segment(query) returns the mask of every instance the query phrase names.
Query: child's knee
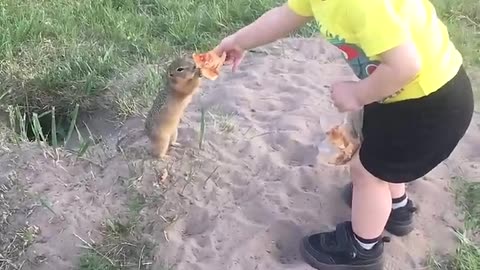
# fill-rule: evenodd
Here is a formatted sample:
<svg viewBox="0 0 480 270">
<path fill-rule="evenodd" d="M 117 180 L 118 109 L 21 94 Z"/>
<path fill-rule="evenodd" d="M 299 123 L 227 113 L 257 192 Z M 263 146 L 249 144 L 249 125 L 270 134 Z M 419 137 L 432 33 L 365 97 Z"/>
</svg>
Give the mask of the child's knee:
<svg viewBox="0 0 480 270">
<path fill-rule="evenodd" d="M 350 165 L 350 172 L 352 180 L 353 185 L 358 186 L 381 185 L 389 186 L 388 185 L 388 183 L 379 179 L 366 170 L 364 166 L 363 166 L 359 157 L 357 153 L 352 159 Z"/>
</svg>

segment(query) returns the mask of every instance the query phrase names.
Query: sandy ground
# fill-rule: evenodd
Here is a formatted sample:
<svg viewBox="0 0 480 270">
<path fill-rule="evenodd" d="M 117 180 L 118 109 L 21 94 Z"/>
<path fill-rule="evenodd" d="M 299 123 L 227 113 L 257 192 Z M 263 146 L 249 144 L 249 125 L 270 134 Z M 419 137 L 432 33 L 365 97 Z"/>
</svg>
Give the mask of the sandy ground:
<svg viewBox="0 0 480 270">
<path fill-rule="evenodd" d="M 93 132 L 105 134 L 104 142 L 96 147 L 87 160 L 78 160 L 63 153 L 59 162 L 55 162 L 33 143 L 19 150 L 14 146 L 3 148 L 0 163 L 1 199 L 14 205 L 1 221 L 2 247 L 6 255 L 9 242 L 18 241 L 16 231 L 27 230 L 36 236 L 21 255 L 12 262 L 26 269 L 74 269 L 84 244 L 79 237 L 90 243 L 102 240 L 99 229 L 106 218 L 122 216 L 128 209 L 127 189 L 132 187 L 146 198 L 146 205 L 139 213 L 139 227 L 144 238 L 154 243 L 152 264 L 143 269 L 155 269 L 202 270 L 273 269 L 312 270 L 299 256 L 299 241 L 305 234 L 333 228 L 336 223 L 349 218 L 350 211 L 340 198 L 341 188 L 349 181 L 348 168 L 324 165 L 318 145 L 324 138 L 326 129 L 344 117 L 335 113 L 328 99 L 328 86 L 337 79 L 353 80 L 353 74 L 333 48 L 317 40 L 289 39 L 257 50 L 248 55 L 239 71 L 232 73 L 227 70 L 216 82 L 205 81 L 201 91 L 187 111 L 179 132 L 180 148 L 172 148 L 168 162 L 155 161 L 147 154 L 148 140 L 137 133 L 143 126 L 143 119 L 133 118 L 118 130 L 99 123 L 90 125 Z M 462 226 L 453 194 L 449 192 L 453 177 L 460 176 L 470 179 L 480 179 L 480 119 L 476 116 L 466 136 L 452 156 L 428 175 L 408 187 L 409 194 L 419 206 L 414 233 L 404 238 L 392 237 L 392 242 L 386 244 L 387 269 L 424 269 L 429 254 L 441 255 L 454 253 L 456 239 L 453 230 Z M 199 149 L 200 110 L 202 106 L 208 111 L 203 149 Z M 121 137 L 119 145 L 123 152 L 119 153 L 115 146 Z M 128 185 L 118 179 L 129 179 Z M 40 206 L 49 201 L 49 208 Z"/>
</svg>

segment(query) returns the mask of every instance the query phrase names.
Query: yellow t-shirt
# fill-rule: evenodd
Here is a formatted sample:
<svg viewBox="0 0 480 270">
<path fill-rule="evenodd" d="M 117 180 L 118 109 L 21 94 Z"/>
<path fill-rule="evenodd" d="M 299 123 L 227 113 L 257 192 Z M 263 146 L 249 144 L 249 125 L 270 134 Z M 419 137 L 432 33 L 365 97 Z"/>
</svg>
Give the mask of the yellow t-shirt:
<svg viewBox="0 0 480 270">
<path fill-rule="evenodd" d="M 379 63 L 379 54 L 380 54 L 401 44 L 409 37 L 411 37 L 421 57 L 421 70 L 416 78 L 395 94 L 382 101 L 387 103 L 426 96 L 440 88 L 456 75 L 462 63 L 462 56 L 450 40 L 447 28 L 438 18 L 435 9 L 429 0 L 371 0 L 367 1 L 355 0 L 288 0 L 288 6 L 298 15 L 310 17 L 314 17 L 320 28 L 320 32 L 331 43 L 342 51 L 347 61 L 357 76 L 362 79 L 371 74 Z"/>
</svg>

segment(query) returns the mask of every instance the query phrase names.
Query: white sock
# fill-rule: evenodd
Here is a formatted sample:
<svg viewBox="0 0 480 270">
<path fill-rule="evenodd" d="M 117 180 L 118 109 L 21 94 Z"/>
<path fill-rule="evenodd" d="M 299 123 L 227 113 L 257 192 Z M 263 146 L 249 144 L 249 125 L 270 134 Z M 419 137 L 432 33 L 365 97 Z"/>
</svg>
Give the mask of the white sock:
<svg viewBox="0 0 480 270">
<path fill-rule="evenodd" d="M 401 201 L 397 203 L 392 203 L 392 209 L 394 210 L 399 208 L 404 207 L 406 206 L 408 201 L 408 197 L 406 195 L 405 199 L 404 199 Z"/>
<path fill-rule="evenodd" d="M 355 234 L 354 237 L 355 239 L 363 249 L 367 250 L 371 250 L 378 242 L 378 241 L 373 242 L 375 243 L 364 243 L 359 240 Z"/>
</svg>

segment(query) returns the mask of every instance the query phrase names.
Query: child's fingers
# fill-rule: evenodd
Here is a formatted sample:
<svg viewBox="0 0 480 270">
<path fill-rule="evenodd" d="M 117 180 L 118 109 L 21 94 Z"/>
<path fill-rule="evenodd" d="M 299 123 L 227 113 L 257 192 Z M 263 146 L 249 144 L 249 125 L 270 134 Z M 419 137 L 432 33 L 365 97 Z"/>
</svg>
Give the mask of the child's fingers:
<svg viewBox="0 0 480 270">
<path fill-rule="evenodd" d="M 232 72 L 235 72 L 237 70 L 239 62 L 238 64 L 238 61 L 233 61 L 232 70 Z"/>
<path fill-rule="evenodd" d="M 225 61 L 224 60 L 224 65 L 232 65 L 234 60 L 230 57 L 227 57 Z"/>
<path fill-rule="evenodd" d="M 242 62 L 242 57 L 238 57 L 236 58 L 235 58 L 233 62 L 232 71 L 234 72 L 238 69 L 238 65 L 239 67 L 241 60 Z"/>
</svg>

